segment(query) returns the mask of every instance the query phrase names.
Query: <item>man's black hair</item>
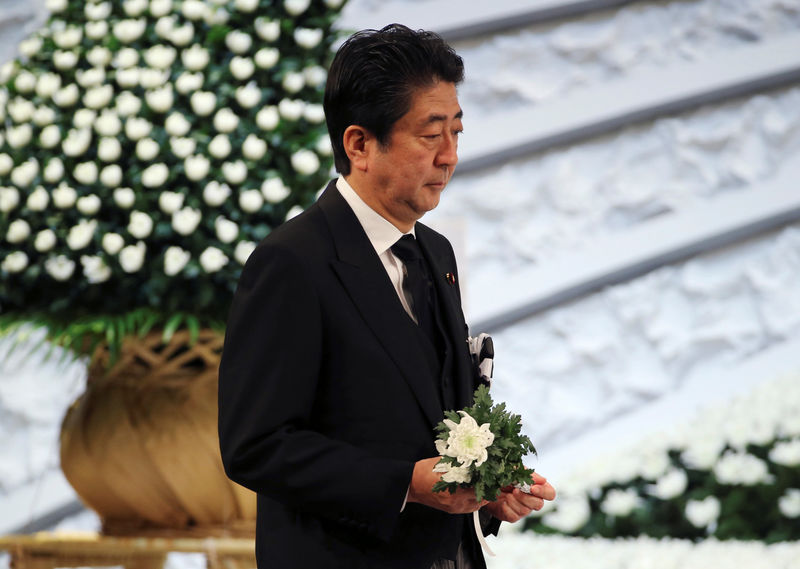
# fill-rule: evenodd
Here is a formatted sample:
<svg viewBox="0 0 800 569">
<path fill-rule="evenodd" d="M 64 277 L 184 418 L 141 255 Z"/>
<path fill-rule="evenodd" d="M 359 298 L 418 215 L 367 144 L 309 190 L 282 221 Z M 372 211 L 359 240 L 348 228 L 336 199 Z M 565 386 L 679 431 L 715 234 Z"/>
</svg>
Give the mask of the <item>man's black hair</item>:
<svg viewBox="0 0 800 569">
<path fill-rule="evenodd" d="M 387 146 L 393 125 L 410 110 L 414 93 L 419 89 L 433 87 L 437 81 L 459 84 L 463 79 L 463 61 L 438 34 L 421 30 L 414 31 L 400 24 L 392 24 L 380 30 L 363 30 L 348 38 L 336 53 L 328 75 L 324 99 L 324 107 L 328 129 L 331 138 L 336 169 L 343 175 L 350 174 L 350 162 L 344 150 L 343 133 L 351 125 L 361 126 L 374 135 L 381 146 Z"/>
</svg>

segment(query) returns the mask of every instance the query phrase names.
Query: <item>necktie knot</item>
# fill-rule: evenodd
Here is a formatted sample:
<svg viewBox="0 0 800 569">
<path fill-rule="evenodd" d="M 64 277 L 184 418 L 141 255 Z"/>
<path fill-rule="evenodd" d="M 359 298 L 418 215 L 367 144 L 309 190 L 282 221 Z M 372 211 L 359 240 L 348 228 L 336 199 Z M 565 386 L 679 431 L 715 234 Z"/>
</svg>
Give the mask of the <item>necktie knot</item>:
<svg viewBox="0 0 800 569">
<path fill-rule="evenodd" d="M 405 234 L 391 247 L 393 253 L 406 264 L 412 263 L 422 259 L 422 254 L 418 243 L 414 236 L 410 234 Z"/>
</svg>

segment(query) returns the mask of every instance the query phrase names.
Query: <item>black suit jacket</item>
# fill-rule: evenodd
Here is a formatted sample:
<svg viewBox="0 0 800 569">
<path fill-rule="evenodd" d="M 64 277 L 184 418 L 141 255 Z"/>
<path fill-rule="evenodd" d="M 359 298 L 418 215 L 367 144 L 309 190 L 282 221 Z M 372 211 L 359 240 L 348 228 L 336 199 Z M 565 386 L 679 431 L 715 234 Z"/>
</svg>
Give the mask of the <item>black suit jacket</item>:
<svg viewBox="0 0 800 569">
<path fill-rule="evenodd" d="M 256 248 L 243 270 L 229 316 L 219 382 L 219 432 L 223 462 L 230 478 L 258 493 L 256 552 L 260 568 L 394 567 L 427 569 L 437 557 L 453 557 L 468 516 L 452 515 L 411 503 L 400 513 L 416 460 L 436 456 L 434 427 L 443 417 L 436 381 L 423 349 L 424 337 L 403 308 L 380 261 L 356 217 L 332 182 L 317 202 L 304 213 L 280 226 Z M 458 283 L 450 284 L 445 274 L 458 275 L 452 247 L 444 237 L 418 222 L 415 233 L 432 269 L 446 328 L 454 348 L 454 387 L 459 408 L 470 404 L 477 377 L 469 357 Z"/>
</svg>

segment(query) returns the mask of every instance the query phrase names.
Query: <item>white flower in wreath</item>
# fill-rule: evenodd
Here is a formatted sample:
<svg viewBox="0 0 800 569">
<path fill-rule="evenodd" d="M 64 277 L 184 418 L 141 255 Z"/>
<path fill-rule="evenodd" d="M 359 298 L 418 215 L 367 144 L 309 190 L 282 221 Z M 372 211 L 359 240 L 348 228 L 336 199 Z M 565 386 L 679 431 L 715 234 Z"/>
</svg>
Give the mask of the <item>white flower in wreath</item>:
<svg viewBox="0 0 800 569">
<path fill-rule="evenodd" d="M 283 99 L 278 103 L 278 111 L 281 117 L 287 120 L 295 121 L 301 118 L 305 107 L 305 103 L 299 100 Z"/>
<path fill-rule="evenodd" d="M 123 270 L 128 273 L 133 273 L 139 270 L 143 265 L 146 252 L 146 245 L 141 240 L 135 245 L 129 245 L 124 247 L 119 254 L 119 262 Z"/>
<path fill-rule="evenodd" d="M 56 118 L 56 113 L 52 108 L 48 107 L 41 106 L 36 109 L 32 117 L 33 122 L 38 126 L 43 127 L 53 124 Z"/>
<path fill-rule="evenodd" d="M 280 58 L 280 52 L 275 48 L 266 47 L 258 50 L 254 56 L 254 60 L 257 66 L 262 69 L 270 69 L 276 65 Z"/>
<path fill-rule="evenodd" d="M 124 89 L 129 89 L 137 87 L 140 83 L 141 71 L 139 68 L 132 67 L 127 69 L 121 69 L 116 72 L 115 79 L 119 86 Z"/>
<path fill-rule="evenodd" d="M 67 136 L 61 144 L 61 150 L 69 157 L 74 158 L 83 154 L 88 150 L 92 140 L 92 131 L 87 128 L 76 129 L 72 128 L 67 132 Z"/>
<path fill-rule="evenodd" d="M 303 71 L 303 73 L 307 84 L 316 87 L 318 87 L 324 84 L 327 78 L 327 72 L 323 67 L 317 65 L 306 67 Z"/>
<path fill-rule="evenodd" d="M 224 243 L 232 243 L 238 236 L 239 232 L 239 228 L 236 223 L 221 216 L 218 216 L 215 221 L 215 231 L 218 239 Z"/>
<path fill-rule="evenodd" d="M 120 133 L 122 129 L 122 122 L 118 114 L 114 110 L 106 109 L 100 115 L 94 124 L 95 131 L 100 135 L 106 137 L 113 137 Z"/>
<path fill-rule="evenodd" d="M 251 241 L 240 241 L 236 246 L 234 252 L 234 259 L 242 265 L 244 265 L 256 247 L 256 243 Z"/>
<path fill-rule="evenodd" d="M 79 90 L 77 85 L 73 83 L 66 86 L 62 87 L 55 92 L 52 97 L 54 103 L 58 106 L 64 108 L 74 105 L 77 101 L 80 95 Z"/>
<path fill-rule="evenodd" d="M 158 163 L 150 166 L 143 171 L 141 180 L 143 185 L 149 188 L 154 188 L 162 186 L 167 181 L 169 174 L 169 169 L 164 163 Z"/>
<path fill-rule="evenodd" d="M 34 240 L 34 247 L 38 252 L 43 253 L 50 251 L 55 246 L 57 239 L 56 234 L 50 229 L 45 229 L 38 232 Z"/>
<path fill-rule="evenodd" d="M 191 123 L 186 119 L 184 115 L 179 112 L 172 112 L 167 118 L 165 122 L 165 129 L 169 135 L 179 137 L 185 136 L 191 128 Z"/>
<path fill-rule="evenodd" d="M 87 37 L 94 40 L 99 40 L 108 36 L 109 27 L 107 22 L 103 20 L 98 21 L 93 21 L 85 23 L 85 32 Z"/>
<path fill-rule="evenodd" d="M 5 257 L 0 267 L 4 271 L 10 273 L 18 273 L 24 270 L 28 264 L 28 257 L 23 251 L 15 251 Z"/>
<path fill-rule="evenodd" d="M 101 183 L 105 186 L 111 188 L 117 187 L 122 182 L 123 174 L 121 167 L 115 163 L 104 167 L 100 172 L 99 178 Z"/>
<path fill-rule="evenodd" d="M 6 235 L 6 240 L 10 243 L 14 244 L 22 242 L 29 237 L 31 232 L 30 225 L 24 220 L 20 219 L 16 219 L 9 224 Z"/>
<path fill-rule="evenodd" d="M 616 517 L 625 517 L 629 515 L 640 505 L 641 501 L 635 490 L 631 489 L 622 490 L 620 489 L 612 489 L 607 494 L 604 500 L 600 506 L 601 511 L 608 515 Z"/>
<path fill-rule="evenodd" d="M 61 132 L 58 126 L 54 125 L 49 125 L 42 130 L 39 138 L 41 145 L 45 148 L 52 148 L 58 145 L 61 141 Z M 77 150 L 85 147 L 76 145 L 72 147 L 79 154 L 83 154 Z M 84 146 L 88 149 L 88 143 Z M 66 155 L 71 155 L 65 151 Z"/>
<path fill-rule="evenodd" d="M 234 53 L 242 55 L 251 49 L 253 42 L 251 36 L 248 34 L 235 29 L 227 33 L 225 39 L 226 46 Z"/>
<path fill-rule="evenodd" d="M 52 34 L 52 38 L 56 45 L 62 49 L 71 49 L 77 46 L 81 41 L 83 36 L 83 32 L 82 28 L 75 26 L 70 26 L 63 29 L 54 31 Z"/>
<path fill-rule="evenodd" d="M 52 249 L 55 245 L 57 240 L 56 235 L 51 229 L 45 229 L 38 232 L 35 237 L 33 245 L 38 252 L 43 253 Z"/>
<path fill-rule="evenodd" d="M 20 195 L 17 189 L 13 187 L 0 187 L 0 212 L 7 213 L 16 208 L 20 201 Z M 27 200 L 30 201 L 30 196 Z"/>
<path fill-rule="evenodd" d="M 201 20 L 206 18 L 208 14 L 209 8 L 202 0 L 184 0 L 181 6 L 181 13 L 187 18 L 191 20 Z"/>
<path fill-rule="evenodd" d="M 60 255 L 48 258 L 45 262 L 45 270 L 52 278 L 58 281 L 65 281 L 69 279 L 74 272 L 75 266 L 75 262 L 64 255 Z"/>
<path fill-rule="evenodd" d="M 258 6 L 259 0 L 235 0 L 234 5 L 237 10 L 243 12 L 249 13 L 254 11 Z"/>
<path fill-rule="evenodd" d="M 202 214 L 200 210 L 189 207 L 185 207 L 172 214 L 172 228 L 178 233 L 185 236 L 193 233 L 199 224 L 202 218 Z"/>
<path fill-rule="evenodd" d="M 152 124 L 147 119 L 131 116 L 126 119 L 125 124 L 125 133 L 128 138 L 133 141 L 137 141 L 149 135 L 152 130 Z"/>
<path fill-rule="evenodd" d="M 570 533 L 578 531 L 589 521 L 591 514 L 590 506 L 586 498 L 580 494 L 575 496 L 560 498 L 558 502 L 557 510 L 547 514 L 542 518 L 544 524 L 559 531 L 566 533 Z"/>
<path fill-rule="evenodd" d="M 106 107 L 110 102 L 113 97 L 114 89 L 112 85 L 108 84 L 91 88 L 85 94 L 82 100 L 85 106 L 92 109 L 100 109 Z"/>
<path fill-rule="evenodd" d="M 14 84 L 18 92 L 25 94 L 25 93 L 29 93 L 35 89 L 37 80 L 34 74 L 26 70 L 22 70 L 17 75 Z"/>
<path fill-rule="evenodd" d="M 169 246 L 165 252 L 164 261 L 164 273 L 168 276 L 175 276 L 183 270 L 191 258 L 191 254 L 187 251 L 178 246 Z"/>
<path fill-rule="evenodd" d="M 32 211 L 44 211 L 47 207 L 50 200 L 50 196 L 43 186 L 39 186 L 27 197 L 26 206 Z M 0 196 L 0 202 L 3 200 Z"/>
<path fill-rule="evenodd" d="M 147 213 L 135 210 L 131 212 L 129 219 L 129 223 L 127 227 L 128 232 L 134 237 L 138 239 L 144 239 L 150 235 L 153 229 L 154 224 L 152 218 Z"/>
<path fill-rule="evenodd" d="M 790 488 L 779 498 L 778 503 L 779 510 L 785 517 L 794 519 L 800 517 L 800 489 L 794 488 Z"/>
<path fill-rule="evenodd" d="M 87 52 L 86 55 L 87 60 L 95 67 L 106 67 L 111 61 L 113 57 L 112 51 L 105 47 L 98 45 L 96 45 Z"/>
<path fill-rule="evenodd" d="M 117 233 L 109 232 L 104 235 L 101 241 L 101 245 L 106 252 L 111 255 L 116 255 L 124 246 L 124 238 Z"/>
<path fill-rule="evenodd" d="M 323 33 L 321 29 L 312 29 L 299 27 L 294 30 L 294 41 L 302 48 L 310 50 L 319 45 L 323 38 Z"/>
<path fill-rule="evenodd" d="M 717 522 L 720 512 L 720 503 L 718 499 L 713 496 L 709 496 L 702 500 L 691 500 L 687 502 L 685 509 L 685 515 L 688 521 L 694 526 L 698 528 L 705 528 Z"/>
<path fill-rule="evenodd" d="M 243 143 L 242 148 L 242 152 L 245 158 L 256 161 L 261 159 L 267 153 L 267 143 L 253 134 L 249 134 Z"/>
<path fill-rule="evenodd" d="M 187 178 L 193 181 L 199 181 L 206 177 L 210 169 L 210 161 L 206 156 L 197 154 L 199 155 L 188 156 L 184 161 L 184 168 Z"/>
<path fill-rule="evenodd" d="M 273 106 L 265 106 L 256 115 L 256 124 L 262 129 L 266 131 L 271 131 L 276 128 L 280 121 L 280 116 L 277 107 Z"/>
<path fill-rule="evenodd" d="M 61 88 L 62 82 L 61 77 L 58 73 L 48 72 L 41 75 L 38 79 L 36 85 L 36 94 L 45 99 L 51 97 Z"/>
<path fill-rule="evenodd" d="M 299 72 L 287 72 L 282 81 L 282 85 L 285 91 L 291 94 L 299 93 L 305 85 L 305 79 L 303 74 Z"/>
<path fill-rule="evenodd" d="M 467 467 L 473 464 L 480 466 L 488 457 L 488 449 L 494 440 L 494 435 L 491 431 L 488 423 L 478 425 L 472 416 L 463 411 L 458 411 L 462 418 L 458 424 L 448 418 L 443 421 L 449 429 L 448 438 L 441 454 L 455 458 L 461 465 Z M 439 450 L 439 444 L 436 449 Z"/>
<path fill-rule="evenodd" d="M 111 277 L 111 270 L 102 258 L 98 256 L 93 256 L 83 255 L 79 258 L 83 267 L 83 273 L 89 283 L 94 284 L 105 282 Z"/>
<path fill-rule="evenodd" d="M 185 195 L 179 192 L 165 191 L 159 195 L 159 208 L 166 214 L 171 215 L 181 209 L 183 206 Z"/>
<path fill-rule="evenodd" d="M 204 83 L 204 76 L 202 72 L 196 72 L 194 73 L 186 71 L 180 74 L 175 82 L 175 87 L 178 92 L 185 95 L 189 93 L 197 91 L 201 89 Z"/>
<path fill-rule="evenodd" d="M 168 17 L 161 17 L 157 19 L 154 29 L 157 35 L 163 39 L 167 39 L 171 33 L 175 26 L 176 22 L 176 15 L 172 15 Z"/>
<path fill-rule="evenodd" d="M 334 9 L 339 8 L 344 0 L 324 0 L 324 4 L 328 7 L 332 9 Z"/>
<path fill-rule="evenodd" d="M 229 66 L 232 75 L 239 80 L 247 80 L 252 76 L 255 70 L 255 65 L 252 59 L 240 56 L 234 56 L 231 60 Z"/>
<path fill-rule="evenodd" d="M 43 176 L 46 182 L 55 183 L 59 181 L 63 178 L 65 172 L 65 168 L 62 160 L 58 157 L 53 157 L 47 164 L 43 172 Z"/>
<path fill-rule="evenodd" d="M 762 460 L 751 454 L 744 452 L 727 451 L 719 460 L 713 468 L 714 475 L 718 482 L 722 484 L 735 485 L 742 485 L 746 486 L 769 482 L 773 479 L 770 474 L 766 463 Z"/>
<path fill-rule="evenodd" d="M 67 246 L 73 250 L 79 250 L 88 246 L 93 237 L 97 227 L 97 220 L 81 220 L 78 224 L 70 228 L 66 240 Z"/>
<path fill-rule="evenodd" d="M 154 159 L 160 153 L 160 146 L 153 138 L 146 137 L 139 140 L 136 145 L 135 150 L 136 155 L 141 161 L 148 162 Z"/>
<path fill-rule="evenodd" d="M 171 85 L 167 85 L 159 89 L 156 89 L 146 92 L 145 99 L 149 107 L 157 113 L 164 113 L 168 111 L 172 108 L 174 100 L 173 90 Z"/>
<path fill-rule="evenodd" d="M 224 159 L 230 154 L 232 147 L 229 138 L 224 134 L 218 134 L 209 142 L 208 149 L 209 153 L 215 158 L 220 159 Z"/>
<path fill-rule="evenodd" d="M 90 129 L 94 123 L 97 116 L 96 111 L 87 108 L 83 108 L 75 111 L 73 115 L 73 124 L 78 130 Z"/>
<path fill-rule="evenodd" d="M 111 137 L 105 137 L 100 139 L 97 150 L 98 156 L 103 162 L 113 162 L 117 160 L 121 154 L 121 144 L 118 139 Z"/>
<path fill-rule="evenodd" d="M 175 27 L 169 34 L 169 41 L 175 45 L 181 47 L 188 45 L 194 40 L 195 34 L 194 26 L 189 22 L 183 23 L 183 25 Z"/>
<path fill-rule="evenodd" d="M 33 134 L 32 128 L 30 124 L 23 124 L 8 128 L 6 132 L 6 140 L 10 147 L 17 149 L 24 147 L 31 141 Z"/>
<path fill-rule="evenodd" d="M 285 217 L 285 221 L 287 221 L 299 215 L 304 211 L 302 207 L 300 205 L 296 205 L 291 208 L 288 211 Z"/>
<path fill-rule="evenodd" d="M 123 69 L 133 67 L 139 63 L 140 57 L 139 51 L 130 47 L 124 47 L 116 53 L 114 60 L 114 65 L 119 68 Z"/>
<path fill-rule="evenodd" d="M 65 11 L 68 5 L 68 0 L 45 0 L 45 6 L 48 11 L 55 14 Z"/>
<path fill-rule="evenodd" d="M 310 5 L 310 0 L 284 0 L 284 8 L 290 16 L 297 16 L 301 14 L 307 10 Z"/>
<path fill-rule="evenodd" d="M 119 188 L 114 191 L 113 196 L 115 202 L 119 207 L 124 209 L 128 209 L 134 205 L 135 201 L 135 194 L 131 188 L 123 187 L 125 188 Z"/>
<path fill-rule="evenodd" d="M 154 89 L 159 88 L 165 85 L 169 79 L 170 72 L 166 70 L 162 70 L 150 68 L 146 68 L 140 71 L 140 77 L 139 81 L 140 85 L 146 89 Z"/>
<path fill-rule="evenodd" d="M 211 114 L 216 107 L 216 103 L 217 99 L 215 94 L 211 92 L 198 91 L 192 94 L 190 98 L 190 103 L 193 110 L 198 116 L 207 116 Z"/>
<path fill-rule="evenodd" d="M 129 117 L 137 114 L 140 112 L 142 105 L 141 99 L 135 95 L 130 91 L 124 91 L 117 96 L 116 101 L 116 110 L 119 115 L 123 117 Z"/>
<path fill-rule="evenodd" d="M 172 66 L 178 53 L 174 47 L 161 44 L 150 47 L 144 51 L 143 56 L 148 66 L 158 69 L 166 69 Z"/>
<path fill-rule="evenodd" d="M 55 207 L 62 209 L 67 209 L 73 206 L 77 199 L 77 193 L 75 189 L 71 187 L 64 181 L 62 181 L 57 188 L 52 191 L 52 196 Z"/>
<path fill-rule="evenodd" d="M 123 9 L 128 17 L 136 17 L 140 15 L 147 10 L 148 6 L 148 0 L 124 0 L 123 5 Z"/>
<path fill-rule="evenodd" d="M 440 473 L 442 474 L 441 480 L 447 483 L 470 483 L 472 476 L 468 467 L 461 467 L 445 462 L 441 461 L 435 465 L 433 472 Z"/>
<path fill-rule="evenodd" d="M 95 67 L 76 71 L 76 81 L 82 88 L 87 89 L 102 85 L 105 80 L 106 76 L 105 70 L 102 68 Z"/>
<path fill-rule="evenodd" d="M 247 85 L 236 88 L 235 97 L 237 101 L 242 107 L 247 109 L 255 107 L 261 101 L 261 90 L 256 86 L 255 82 L 251 81 Z"/>
<path fill-rule="evenodd" d="M 23 123 L 30 120 L 34 112 L 36 107 L 31 101 L 22 98 L 18 96 L 7 104 L 7 110 L 9 115 L 15 123 Z"/>
<path fill-rule="evenodd" d="M 196 141 L 190 138 L 176 137 L 172 137 L 170 140 L 170 148 L 172 152 L 177 158 L 184 159 L 194 153 L 196 149 Z"/>
<path fill-rule="evenodd" d="M 203 191 L 203 198 L 206 204 L 213 207 L 221 205 L 228 199 L 231 194 L 231 188 L 226 184 L 215 181 L 210 181 L 205 187 Z"/>
<path fill-rule="evenodd" d="M 202 252 L 199 258 L 200 265 L 206 273 L 213 273 L 219 271 L 228 263 L 229 259 L 220 249 L 210 246 Z"/>
<path fill-rule="evenodd" d="M 281 179 L 276 177 L 265 179 L 261 186 L 261 192 L 267 202 L 272 203 L 279 203 L 286 199 L 290 194 L 290 190 L 285 185 Z"/>
<path fill-rule="evenodd" d="M 76 203 L 76 207 L 80 213 L 89 216 L 94 215 L 101 209 L 101 200 L 96 194 L 90 194 L 90 195 L 79 197 Z"/>
<path fill-rule="evenodd" d="M 210 56 L 208 50 L 204 48 L 199 44 L 193 44 L 190 48 L 186 49 L 181 52 L 181 60 L 186 68 L 192 71 L 200 71 L 206 67 L 210 60 Z"/>
<path fill-rule="evenodd" d="M 280 25 L 278 21 L 270 20 L 264 17 L 258 17 L 255 21 L 255 26 L 257 34 L 264 40 L 268 42 L 274 42 L 280 35 Z"/>
<path fill-rule="evenodd" d="M 247 178 L 248 170 L 246 164 L 241 160 L 237 160 L 230 162 L 226 162 L 222 164 L 222 170 L 225 180 L 229 183 L 235 185 L 241 185 Z"/>
<path fill-rule="evenodd" d="M 795 467 L 800 466 L 800 438 L 796 438 L 789 441 L 782 441 L 776 443 L 769 453 L 769 460 L 773 463 L 789 467 Z"/>
<path fill-rule="evenodd" d="M 239 197 L 239 205 L 242 210 L 248 213 L 253 213 L 260 210 L 264 203 L 263 197 L 259 191 L 254 189 L 242 191 Z"/>
<path fill-rule="evenodd" d="M 0 153 L 0 176 L 4 176 L 8 174 L 14 166 L 14 162 L 12 158 L 9 154 L 5 153 Z"/>
<path fill-rule="evenodd" d="M 76 180 L 82 184 L 87 185 L 93 184 L 97 181 L 98 175 L 98 169 L 96 163 L 92 162 L 84 162 L 77 165 L 73 171 L 73 175 Z"/>
<path fill-rule="evenodd" d="M 332 144 L 329 136 L 327 134 L 320 137 L 317 142 L 315 146 L 315 151 L 319 154 L 323 156 L 331 156 L 333 152 Z"/>
<path fill-rule="evenodd" d="M 53 53 L 53 62 L 56 68 L 63 71 L 67 71 L 75 67 L 78 61 L 78 54 L 74 51 L 68 51 L 58 50 Z"/>
<path fill-rule="evenodd" d="M 171 13 L 173 8 L 172 4 L 172 0 L 151 0 L 149 9 L 152 16 L 159 18 Z"/>
<path fill-rule="evenodd" d="M 123 43 L 132 43 L 141 37 L 146 28 L 147 20 L 142 18 L 143 19 L 127 19 L 116 22 L 113 27 L 113 34 Z"/>
<path fill-rule="evenodd" d="M 230 108 L 226 107 L 219 110 L 215 115 L 213 121 L 214 126 L 217 131 L 225 133 L 229 133 L 235 130 L 239 123 L 239 118 Z"/>
<path fill-rule="evenodd" d="M 324 109 L 323 109 L 322 105 L 314 104 L 310 104 L 305 106 L 303 114 L 304 118 L 309 122 L 315 124 L 321 124 L 325 119 Z"/>
<path fill-rule="evenodd" d="M 85 17 L 90 20 L 106 20 L 111 14 L 112 8 L 110 2 L 95 3 L 89 2 L 84 6 Z"/>
<path fill-rule="evenodd" d="M 306 149 L 300 149 L 291 156 L 291 163 L 293 168 L 301 175 L 310 175 L 316 173 L 319 169 L 321 164 L 319 158 L 313 151 Z"/>
<path fill-rule="evenodd" d="M 28 187 L 39 173 L 39 166 L 38 161 L 34 158 L 30 158 L 12 170 L 11 175 L 11 180 L 13 184 L 19 188 L 24 188 Z"/>
<path fill-rule="evenodd" d="M 41 38 L 37 36 L 34 36 L 19 43 L 18 49 L 21 55 L 27 58 L 30 58 L 37 54 L 42 48 L 43 42 Z"/>
</svg>

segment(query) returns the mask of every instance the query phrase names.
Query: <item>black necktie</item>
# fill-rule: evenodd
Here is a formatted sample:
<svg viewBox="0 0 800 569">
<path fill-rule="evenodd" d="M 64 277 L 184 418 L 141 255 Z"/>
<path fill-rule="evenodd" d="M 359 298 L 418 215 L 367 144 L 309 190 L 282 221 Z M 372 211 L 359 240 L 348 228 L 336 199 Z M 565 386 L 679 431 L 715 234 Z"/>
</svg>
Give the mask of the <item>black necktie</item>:
<svg viewBox="0 0 800 569">
<path fill-rule="evenodd" d="M 432 299 L 432 284 L 424 257 L 417 241 L 413 235 L 408 234 L 404 236 L 391 247 L 392 252 L 404 263 L 406 270 L 404 281 L 404 288 L 410 293 L 413 300 L 413 311 L 420 327 L 435 345 L 436 341 L 434 329 L 434 319 Z"/>
</svg>

